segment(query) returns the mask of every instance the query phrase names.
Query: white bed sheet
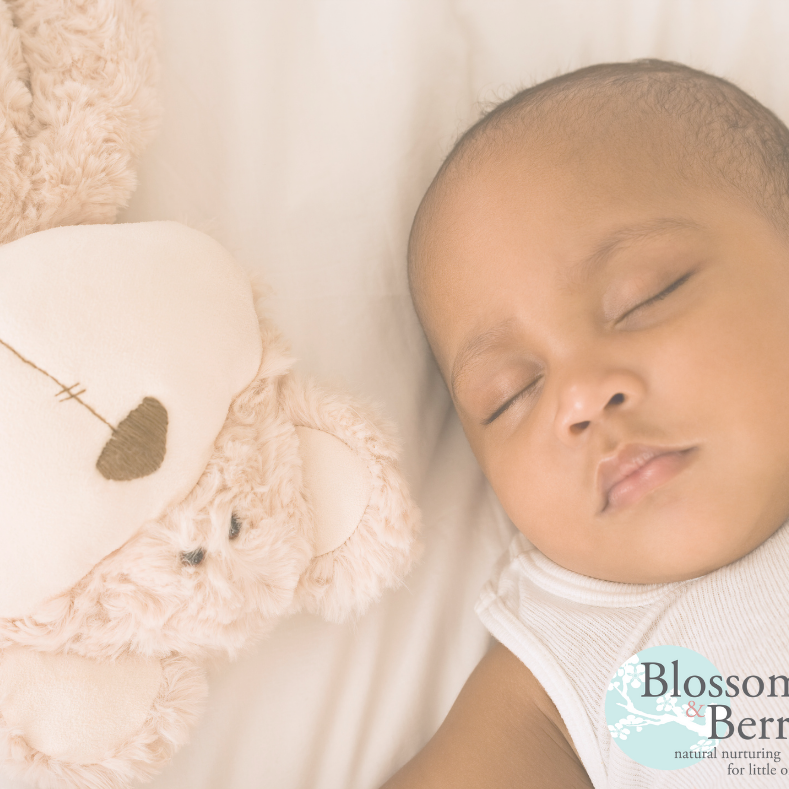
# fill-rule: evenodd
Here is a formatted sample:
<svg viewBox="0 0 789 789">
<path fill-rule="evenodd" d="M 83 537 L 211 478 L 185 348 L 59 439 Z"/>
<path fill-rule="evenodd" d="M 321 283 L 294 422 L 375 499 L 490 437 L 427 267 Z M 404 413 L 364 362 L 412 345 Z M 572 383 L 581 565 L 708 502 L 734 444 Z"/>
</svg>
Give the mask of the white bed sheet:
<svg viewBox="0 0 789 789">
<path fill-rule="evenodd" d="M 654 56 L 680 60 L 733 79 L 788 119 L 789 5 L 785 0 L 493 0 L 162 0 L 163 127 L 141 166 L 139 187 L 123 220 L 178 219 L 210 232 L 272 285 L 271 309 L 291 340 L 302 371 L 346 386 L 375 400 L 399 426 L 405 449 L 403 463 L 425 517 L 426 553 L 408 581 L 356 622 L 336 626 L 305 615 L 283 622 L 274 634 L 233 664 L 213 667 L 207 710 L 190 743 L 151 785 L 157 789 L 374 789 L 429 739 L 490 641 L 471 609 L 479 589 L 513 531 L 499 512 L 468 449 L 413 314 L 408 297 L 404 263 L 408 227 L 421 195 L 458 132 L 476 118 L 483 103 L 507 96 L 516 88 L 592 62 Z"/>
</svg>

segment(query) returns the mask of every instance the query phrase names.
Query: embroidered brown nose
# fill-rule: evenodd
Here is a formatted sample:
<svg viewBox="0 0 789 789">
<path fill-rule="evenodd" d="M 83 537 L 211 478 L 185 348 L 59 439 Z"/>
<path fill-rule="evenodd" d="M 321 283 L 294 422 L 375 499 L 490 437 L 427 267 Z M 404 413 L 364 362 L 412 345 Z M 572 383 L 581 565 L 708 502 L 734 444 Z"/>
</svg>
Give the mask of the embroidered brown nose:
<svg viewBox="0 0 789 789">
<path fill-rule="evenodd" d="M 168 414 L 166 408 L 155 397 L 145 397 L 139 406 L 129 413 L 113 431 L 113 434 L 103 449 L 96 465 L 101 474 L 108 480 L 124 481 L 141 478 L 153 473 L 161 466 L 166 452 L 166 441 L 168 422 Z"/>
</svg>

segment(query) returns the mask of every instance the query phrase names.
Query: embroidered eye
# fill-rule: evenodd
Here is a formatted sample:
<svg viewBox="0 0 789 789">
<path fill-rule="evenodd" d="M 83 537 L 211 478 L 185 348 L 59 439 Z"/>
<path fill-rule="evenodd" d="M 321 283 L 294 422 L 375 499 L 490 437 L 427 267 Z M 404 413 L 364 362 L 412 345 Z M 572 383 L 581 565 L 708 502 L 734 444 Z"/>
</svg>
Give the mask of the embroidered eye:
<svg viewBox="0 0 789 789">
<path fill-rule="evenodd" d="M 237 538 L 240 532 L 242 524 L 240 520 L 235 513 L 232 513 L 230 522 L 229 535 L 228 535 L 230 540 L 233 540 Z"/>
<path fill-rule="evenodd" d="M 181 560 L 184 565 L 198 565 L 205 559 L 205 550 L 201 547 L 189 552 L 181 552 Z"/>
</svg>

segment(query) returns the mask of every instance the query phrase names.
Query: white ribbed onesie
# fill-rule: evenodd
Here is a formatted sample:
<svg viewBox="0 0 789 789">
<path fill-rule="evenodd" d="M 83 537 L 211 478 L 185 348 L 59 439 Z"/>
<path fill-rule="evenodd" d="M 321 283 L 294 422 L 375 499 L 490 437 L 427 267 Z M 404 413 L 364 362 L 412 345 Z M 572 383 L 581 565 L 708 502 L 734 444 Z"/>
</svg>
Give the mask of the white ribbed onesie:
<svg viewBox="0 0 789 789">
<path fill-rule="evenodd" d="M 777 724 L 769 724 L 768 739 L 760 739 L 760 717 L 789 717 L 789 698 L 743 697 L 722 700 L 731 706 L 733 723 L 749 716 L 757 720 L 755 740 L 740 739 L 736 731 L 731 738 L 719 741 L 718 756 L 679 770 L 661 771 L 641 766 L 623 753 L 610 737 L 604 714 L 605 690 L 618 667 L 634 654 L 650 646 L 674 645 L 693 649 L 709 659 L 725 677 L 789 675 L 789 525 L 785 525 L 755 551 L 736 562 L 695 580 L 655 585 L 620 584 L 589 578 L 558 567 L 518 534 L 480 594 L 475 610 L 492 635 L 524 662 L 551 697 L 564 720 L 583 763 L 596 789 L 708 789 L 746 786 L 789 787 L 789 777 L 780 775 L 780 767 L 789 767 L 789 739 L 777 739 Z M 737 759 L 734 764 L 746 768 L 744 776 L 727 776 L 727 765 L 734 760 L 721 758 L 720 752 L 764 750 L 781 751 L 781 762 L 768 762 L 777 768 L 777 775 L 748 777 L 749 760 L 765 766 L 766 760 Z"/>
</svg>

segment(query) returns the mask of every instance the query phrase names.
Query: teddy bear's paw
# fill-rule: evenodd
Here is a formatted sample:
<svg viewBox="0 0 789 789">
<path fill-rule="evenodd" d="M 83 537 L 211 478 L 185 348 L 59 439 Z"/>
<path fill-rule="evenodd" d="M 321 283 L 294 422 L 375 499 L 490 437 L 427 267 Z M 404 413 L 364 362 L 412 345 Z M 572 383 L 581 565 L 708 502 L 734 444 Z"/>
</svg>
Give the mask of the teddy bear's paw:
<svg viewBox="0 0 789 789">
<path fill-rule="evenodd" d="M 295 426 L 300 445 L 303 493 L 311 511 L 313 523 L 313 559 L 299 581 L 294 605 L 320 614 L 332 621 L 340 621 L 353 612 L 361 612 L 388 587 L 398 586 L 418 555 L 421 547 L 417 539 L 419 516 L 397 465 L 396 447 L 380 420 L 369 414 L 366 407 L 346 396 L 330 394 L 311 384 L 299 384 L 290 375 L 281 387 L 281 405 Z"/>
<path fill-rule="evenodd" d="M 152 774 L 170 758 L 175 747 L 186 741 L 189 726 L 195 721 L 206 692 L 204 673 L 197 665 L 178 654 L 158 659 L 125 654 L 112 661 L 98 661 L 72 654 L 43 653 L 17 646 L 6 649 L 0 657 L 0 756 L 7 770 L 42 788 L 118 789 Z"/>
</svg>

